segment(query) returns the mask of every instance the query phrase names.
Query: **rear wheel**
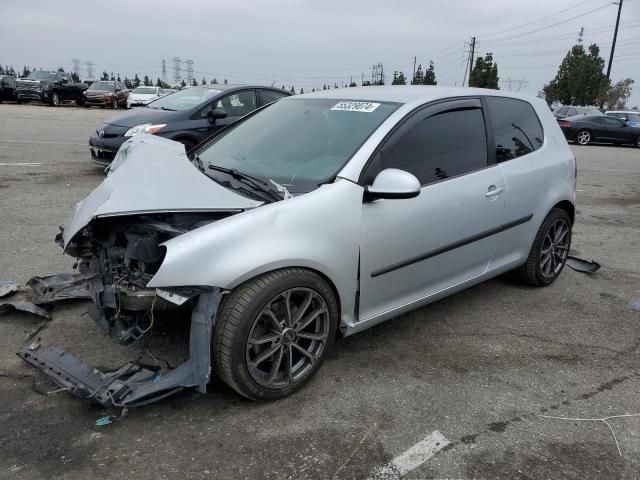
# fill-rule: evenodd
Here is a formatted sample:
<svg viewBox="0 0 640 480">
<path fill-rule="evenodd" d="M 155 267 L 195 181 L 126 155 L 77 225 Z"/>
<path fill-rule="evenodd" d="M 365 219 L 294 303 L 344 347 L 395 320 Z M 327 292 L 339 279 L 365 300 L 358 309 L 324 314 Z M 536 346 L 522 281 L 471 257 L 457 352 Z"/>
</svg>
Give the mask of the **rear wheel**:
<svg viewBox="0 0 640 480">
<path fill-rule="evenodd" d="M 587 145 L 591 142 L 592 138 L 591 133 L 589 130 L 583 129 L 578 132 L 576 136 L 576 142 L 580 145 Z"/>
<path fill-rule="evenodd" d="M 318 275 L 305 269 L 291 268 L 267 273 L 242 285 L 232 292 L 223 304 L 215 328 L 213 343 L 213 360 L 216 373 L 226 383 L 243 396 L 255 400 L 273 400 L 285 397 L 299 389 L 310 380 L 320 367 L 333 344 L 339 316 L 337 303 L 331 287 Z"/>
<path fill-rule="evenodd" d="M 637 148 L 640 148 L 640 135 L 636 137 L 635 144 Z"/>
<path fill-rule="evenodd" d="M 564 267 L 571 243 L 571 220 L 566 211 L 562 209 L 554 208 L 547 216 L 538 231 L 526 263 L 517 270 L 518 276 L 525 282 L 531 285 L 541 287 L 553 283 Z"/>
<path fill-rule="evenodd" d="M 60 101 L 59 95 L 57 92 L 53 92 L 51 98 L 50 105 L 54 107 L 60 106 L 59 105 Z"/>
<path fill-rule="evenodd" d="M 114 98 L 112 101 L 112 105 L 111 105 L 113 109 L 118 109 L 119 105 L 117 99 L 118 98 Z"/>
</svg>

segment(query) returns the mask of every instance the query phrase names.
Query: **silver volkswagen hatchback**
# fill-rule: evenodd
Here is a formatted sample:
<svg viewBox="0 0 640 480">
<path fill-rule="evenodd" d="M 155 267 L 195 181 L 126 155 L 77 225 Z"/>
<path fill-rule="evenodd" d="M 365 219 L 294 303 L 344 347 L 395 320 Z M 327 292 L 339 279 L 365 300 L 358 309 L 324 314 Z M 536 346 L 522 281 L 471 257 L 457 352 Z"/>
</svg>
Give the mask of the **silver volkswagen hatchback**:
<svg viewBox="0 0 640 480">
<path fill-rule="evenodd" d="M 482 89 L 401 86 L 351 88 L 285 98 L 254 112 L 186 155 L 182 145 L 146 134 L 131 138 L 120 150 L 105 181 L 79 204 L 59 240 L 67 253 L 78 258 L 80 273 L 91 273 L 95 320 L 123 343 L 134 342 L 154 328 L 154 322 L 185 309 L 191 316 L 190 360 L 160 378 L 142 370 L 134 380 L 112 373 L 91 386 L 92 399 L 121 406 L 160 396 L 186 385 L 205 391 L 211 364 L 216 374 L 240 394 L 255 400 L 278 399 L 298 390 L 316 373 L 329 353 L 337 333 L 347 336 L 513 269 L 528 285 L 549 286 L 561 273 L 569 250 L 575 211 L 576 162 L 552 113 L 541 99 Z M 55 349 L 29 352 L 30 362 L 73 373 L 73 391 L 88 390 L 81 362 L 72 363 Z"/>
</svg>

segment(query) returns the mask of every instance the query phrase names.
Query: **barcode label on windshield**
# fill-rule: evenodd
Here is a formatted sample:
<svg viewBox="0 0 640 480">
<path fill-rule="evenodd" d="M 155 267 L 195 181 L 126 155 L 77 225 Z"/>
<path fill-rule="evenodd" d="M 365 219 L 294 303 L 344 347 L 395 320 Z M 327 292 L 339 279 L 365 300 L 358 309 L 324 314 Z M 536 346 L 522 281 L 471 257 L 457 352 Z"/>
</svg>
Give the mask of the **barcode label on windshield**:
<svg viewBox="0 0 640 480">
<path fill-rule="evenodd" d="M 340 111 L 362 112 L 366 113 L 370 113 L 380 106 L 380 103 L 365 102 L 357 101 L 341 101 L 331 108 L 331 110 Z"/>
</svg>

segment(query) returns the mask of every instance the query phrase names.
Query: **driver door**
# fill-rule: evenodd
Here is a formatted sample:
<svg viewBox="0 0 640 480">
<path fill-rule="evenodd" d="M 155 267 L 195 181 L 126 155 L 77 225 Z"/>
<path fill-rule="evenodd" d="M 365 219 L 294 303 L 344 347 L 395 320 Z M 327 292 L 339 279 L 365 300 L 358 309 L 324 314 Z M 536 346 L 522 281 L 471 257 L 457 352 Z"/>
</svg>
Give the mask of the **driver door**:
<svg viewBox="0 0 640 480">
<path fill-rule="evenodd" d="M 423 109 L 404 122 L 384 144 L 363 176 L 364 183 L 370 185 L 378 172 L 386 168 L 397 168 L 414 174 L 422 184 L 421 193 L 415 198 L 398 200 L 386 199 L 363 203 L 360 256 L 360 322 L 391 315 L 406 307 L 486 272 L 498 244 L 500 229 L 504 221 L 504 180 L 498 167 L 488 147 L 484 116 L 479 98 L 448 101 Z"/>
</svg>

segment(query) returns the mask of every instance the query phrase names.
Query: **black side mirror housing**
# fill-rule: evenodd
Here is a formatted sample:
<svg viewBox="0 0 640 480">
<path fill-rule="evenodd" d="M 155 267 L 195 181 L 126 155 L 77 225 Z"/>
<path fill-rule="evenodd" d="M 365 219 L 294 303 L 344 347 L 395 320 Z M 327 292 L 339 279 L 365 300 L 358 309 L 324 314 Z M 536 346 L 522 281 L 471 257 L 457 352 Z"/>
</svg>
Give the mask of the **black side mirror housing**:
<svg viewBox="0 0 640 480">
<path fill-rule="evenodd" d="M 228 115 L 226 111 L 224 109 L 220 108 L 216 108 L 208 112 L 207 116 L 210 122 L 214 124 L 217 119 L 222 119 L 227 117 Z"/>
</svg>

